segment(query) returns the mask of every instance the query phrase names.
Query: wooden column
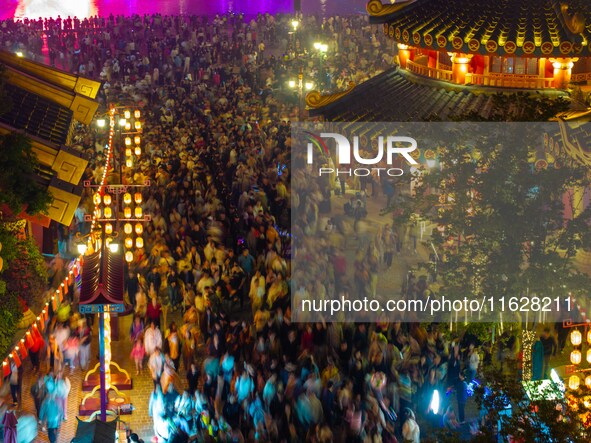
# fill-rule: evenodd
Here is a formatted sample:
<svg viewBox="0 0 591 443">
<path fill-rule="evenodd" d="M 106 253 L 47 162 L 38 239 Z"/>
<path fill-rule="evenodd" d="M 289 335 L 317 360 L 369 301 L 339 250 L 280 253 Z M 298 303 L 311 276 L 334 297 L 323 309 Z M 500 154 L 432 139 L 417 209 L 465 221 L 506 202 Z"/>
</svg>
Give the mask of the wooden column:
<svg viewBox="0 0 591 443">
<path fill-rule="evenodd" d="M 554 87 L 556 88 L 563 89 L 567 88 L 570 81 L 572 69 L 574 62 L 578 60 L 578 58 L 552 58 L 549 60 L 553 63 L 554 73 Z"/>
<path fill-rule="evenodd" d="M 406 69 L 407 65 L 407 61 L 409 60 L 410 56 L 410 50 L 409 46 L 404 44 L 398 43 L 398 55 L 401 69 Z"/>
<path fill-rule="evenodd" d="M 454 53 L 449 53 L 451 59 L 452 65 L 452 79 L 454 83 L 459 84 L 465 84 L 466 80 L 466 75 L 468 72 L 468 65 L 472 57 L 472 54 Z"/>
</svg>

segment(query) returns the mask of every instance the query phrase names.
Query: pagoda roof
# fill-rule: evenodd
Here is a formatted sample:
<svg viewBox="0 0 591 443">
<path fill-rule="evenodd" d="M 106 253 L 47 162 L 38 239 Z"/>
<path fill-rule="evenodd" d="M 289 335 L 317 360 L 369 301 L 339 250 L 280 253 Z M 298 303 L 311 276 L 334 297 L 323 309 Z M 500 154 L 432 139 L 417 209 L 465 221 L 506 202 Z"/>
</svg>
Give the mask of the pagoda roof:
<svg viewBox="0 0 591 443">
<path fill-rule="evenodd" d="M 383 5 L 379 0 L 369 0 L 367 10 L 370 15 L 370 22 L 383 24 L 385 33 L 400 43 L 443 51 L 508 56 L 563 57 L 591 56 L 589 44 L 591 40 L 591 2 L 586 0 L 412 0 Z"/>
<path fill-rule="evenodd" d="M 124 268 L 123 255 L 120 253 L 115 254 L 110 252 L 107 247 L 103 252 L 97 251 L 84 257 L 84 262 L 83 271 L 81 277 L 81 283 L 79 305 L 94 304 L 123 304 L 124 284 Z"/>
<path fill-rule="evenodd" d="M 477 94 L 475 89 L 450 85 L 446 83 L 433 81 L 425 81 L 395 67 L 380 74 L 354 88 L 350 92 L 339 99 L 323 107 L 310 110 L 310 115 L 322 115 L 329 121 L 353 122 L 358 121 L 385 122 L 423 121 L 430 118 L 446 121 L 454 116 L 477 110 L 486 119 L 492 108 L 492 95 L 481 93 Z"/>
</svg>

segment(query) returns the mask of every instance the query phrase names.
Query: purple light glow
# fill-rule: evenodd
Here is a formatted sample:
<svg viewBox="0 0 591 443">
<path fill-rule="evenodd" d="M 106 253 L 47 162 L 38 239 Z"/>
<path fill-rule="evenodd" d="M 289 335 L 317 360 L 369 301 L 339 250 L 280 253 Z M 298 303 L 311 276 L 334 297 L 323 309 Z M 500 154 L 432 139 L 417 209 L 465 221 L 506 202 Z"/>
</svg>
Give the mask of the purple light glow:
<svg viewBox="0 0 591 443">
<path fill-rule="evenodd" d="M 137 0 L 4 0 L 0 2 L 0 19 L 17 18 L 61 17 L 74 16 L 81 18 L 97 15 L 107 16 L 111 14 L 118 15 L 147 14 L 160 13 L 164 15 L 177 15 L 182 14 L 193 15 L 212 15 L 229 12 L 242 13 L 248 16 L 253 16 L 259 13 L 292 13 L 294 9 L 294 0 L 159 0 L 155 1 Z M 358 13 L 365 13 L 366 0 L 301 0 L 301 7 L 304 14 L 317 14 L 321 16 L 336 15 L 348 15 Z"/>
</svg>

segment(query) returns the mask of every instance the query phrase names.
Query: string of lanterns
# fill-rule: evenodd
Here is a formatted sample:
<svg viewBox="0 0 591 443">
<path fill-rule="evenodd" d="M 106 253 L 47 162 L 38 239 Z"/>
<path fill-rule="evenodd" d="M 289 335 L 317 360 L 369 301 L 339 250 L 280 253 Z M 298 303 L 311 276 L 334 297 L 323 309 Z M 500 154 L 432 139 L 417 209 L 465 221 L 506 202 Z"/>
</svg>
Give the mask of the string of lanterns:
<svg viewBox="0 0 591 443">
<path fill-rule="evenodd" d="M 43 335 L 49 319 L 50 307 L 55 314 L 68 293 L 69 287 L 79 275 L 82 269 L 84 252 L 79 251 L 80 256 L 74 260 L 68 274 L 49 299 L 35 321 L 27 330 L 24 335 L 2 362 L 3 376 L 0 380 L 0 386 L 2 386 L 4 379 L 10 375 L 13 360 L 17 368 L 21 366 L 29 351 L 37 342 L 44 341 Z M 130 263 L 133 259 L 133 254 L 130 249 L 135 245 L 138 249 L 143 247 L 143 225 L 138 219 L 143 219 L 143 212 L 141 207 L 142 199 L 142 192 L 137 192 L 132 196 L 128 191 L 123 195 L 124 209 L 124 217 L 127 221 L 124 225 L 124 232 L 128 236 L 125 240 L 126 252 L 125 259 Z M 111 195 L 104 192 L 106 185 L 107 175 L 112 164 L 116 109 L 112 107 L 109 112 L 110 122 L 109 135 L 104 167 L 100 183 L 97 191 L 93 197 L 94 207 L 91 223 L 90 232 L 93 232 L 98 219 L 102 217 L 109 219 L 113 217 L 113 210 L 111 206 L 113 200 Z M 138 158 L 141 154 L 141 138 L 139 134 L 142 128 L 139 119 L 142 113 L 136 109 L 133 115 L 135 122 L 131 117 L 131 111 L 125 110 L 123 118 L 119 120 L 119 125 L 130 131 L 134 128 L 132 150 L 132 138 L 128 136 L 125 139 L 126 151 L 126 166 L 130 168 L 133 164 L 132 153 Z M 92 249 L 100 239 L 90 236 L 86 245 Z M 113 226 L 109 221 L 104 227 L 107 235 L 113 234 Z M 109 237 L 106 241 L 106 247 L 112 246 Z M 134 241 L 130 236 L 134 231 L 137 236 Z M 133 227 L 131 221 L 138 221 Z M 132 200 L 136 206 L 131 208 Z M 110 351 L 106 358 L 110 359 Z M 132 220 L 132 209 L 134 218 Z"/>
<path fill-rule="evenodd" d="M 113 197 L 104 191 L 110 189 L 106 182 L 106 178 L 113 161 L 113 142 L 117 123 L 123 131 L 125 148 L 125 161 L 126 167 L 132 167 L 134 159 L 142 155 L 141 140 L 142 123 L 138 120 L 141 116 L 141 110 L 124 110 L 122 114 L 116 114 L 117 108 L 113 107 L 109 113 L 109 140 L 107 148 L 107 160 L 102 179 L 97 191 L 93 196 L 94 208 L 91 227 L 92 233 L 97 221 L 105 222 L 104 231 L 107 236 L 105 240 L 106 246 L 110 248 L 112 252 L 117 252 L 118 246 L 110 236 L 115 232 L 112 222 L 119 222 L 118 208 L 113 209 L 111 205 L 114 201 Z M 123 186 L 123 230 L 125 234 L 124 244 L 126 249 L 125 259 L 128 263 L 133 261 L 132 247 L 140 248 L 144 247 L 142 222 L 145 220 L 141 204 L 143 200 L 141 192 L 131 193 Z M 99 238 L 90 238 L 90 242 L 94 242 L 96 249 L 100 249 L 101 243 Z M 99 126 L 104 126 L 104 120 Z M 135 232 L 136 238 L 132 237 Z M 91 243 L 87 246 L 92 248 Z"/>
<path fill-rule="evenodd" d="M 572 364 L 576 366 L 581 364 L 583 355 L 581 351 L 578 347 L 582 345 L 583 339 L 582 333 L 577 328 L 571 332 L 570 337 L 571 343 L 575 348 L 570 355 L 570 360 Z M 571 390 L 576 390 L 579 388 L 581 380 L 577 374 L 569 376 L 568 385 Z M 584 384 L 591 390 L 591 374 L 585 377 Z M 586 351 L 586 359 L 589 364 L 591 364 L 591 347 Z M 591 346 L 591 329 L 588 329 L 586 336 L 586 341 Z"/>
<path fill-rule="evenodd" d="M 34 347 L 36 343 L 44 341 L 43 334 L 44 333 L 49 319 L 50 309 L 56 313 L 64 298 L 68 293 L 70 284 L 74 282 L 80 273 L 82 262 L 78 257 L 73 263 L 67 275 L 45 304 L 41 312 L 36 318 L 35 322 L 29 327 L 24 335 L 14 347 L 2 363 L 3 372 L 0 381 L 0 386 L 2 386 L 4 379 L 10 375 L 11 371 L 11 364 L 13 361 L 18 369 L 21 365 L 28 355 L 30 349 Z"/>
<path fill-rule="evenodd" d="M 33 324 L 27 330 L 24 335 L 8 355 L 2 362 L 3 377 L 0 378 L 0 387 L 5 378 L 9 376 L 11 372 L 11 362 L 14 362 L 17 368 L 21 366 L 24 360 L 28 355 L 30 349 L 34 347 L 36 343 L 44 341 L 43 334 L 44 333 L 49 319 L 50 305 L 54 314 L 63 301 L 64 295 L 68 294 L 70 283 L 74 281 L 80 274 L 83 264 L 83 252 L 74 262 L 71 269 L 68 274 L 49 299 Z M 113 107 L 110 111 L 111 121 L 106 158 L 99 188 L 97 195 L 101 195 L 106 183 L 107 173 L 111 163 L 114 132 L 114 118 L 115 110 Z M 95 207 L 93 212 L 90 231 L 92 232 L 96 224 L 97 218 L 100 208 L 94 200 Z M 88 241 L 88 246 L 92 248 L 92 235 Z M 110 203 L 110 196 L 104 203 Z"/>
</svg>

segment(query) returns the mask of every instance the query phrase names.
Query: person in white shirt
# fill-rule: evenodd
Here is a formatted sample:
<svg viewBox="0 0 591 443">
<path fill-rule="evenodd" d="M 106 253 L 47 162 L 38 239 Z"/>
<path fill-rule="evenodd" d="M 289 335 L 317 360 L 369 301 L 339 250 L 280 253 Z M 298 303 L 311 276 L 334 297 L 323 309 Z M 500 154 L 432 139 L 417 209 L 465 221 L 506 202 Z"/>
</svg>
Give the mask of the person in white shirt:
<svg viewBox="0 0 591 443">
<path fill-rule="evenodd" d="M 402 435 L 405 442 L 412 443 L 420 443 L 420 429 L 418 424 L 416 421 L 414 413 L 411 409 L 407 408 L 404 411 L 405 420 L 402 427 Z"/>
<path fill-rule="evenodd" d="M 471 343 L 469 346 L 469 350 L 467 360 L 468 358 L 468 365 L 467 382 L 470 383 L 476 376 L 479 365 L 480 359 L 478 352 L 475 348 L 474 344 Z"/>
<path fill-rule="evenodd" d="M 149 328 L 145 331 L 144 336 L 144 343 L 146 355 L 150 356 L 154 353 L 156 349 L 162 349 L 162 334 L 159 328 L 158 329 L 153 321 L 152 321 Z"/>
</svg>

